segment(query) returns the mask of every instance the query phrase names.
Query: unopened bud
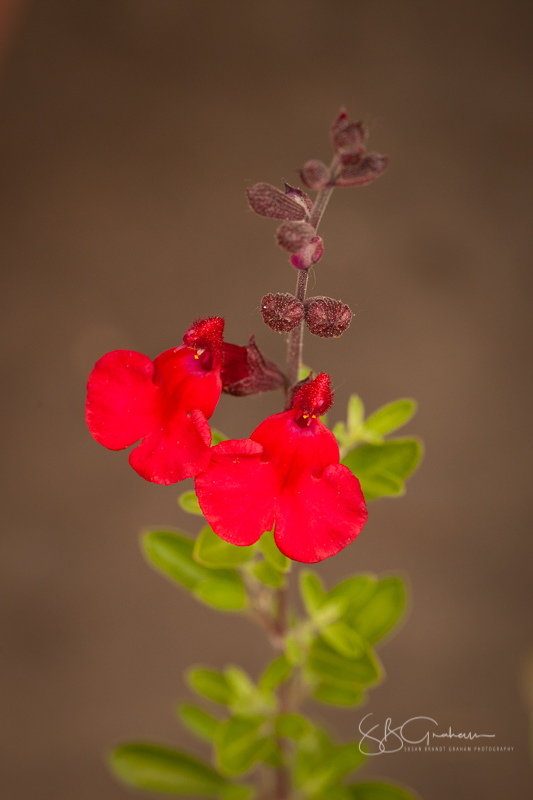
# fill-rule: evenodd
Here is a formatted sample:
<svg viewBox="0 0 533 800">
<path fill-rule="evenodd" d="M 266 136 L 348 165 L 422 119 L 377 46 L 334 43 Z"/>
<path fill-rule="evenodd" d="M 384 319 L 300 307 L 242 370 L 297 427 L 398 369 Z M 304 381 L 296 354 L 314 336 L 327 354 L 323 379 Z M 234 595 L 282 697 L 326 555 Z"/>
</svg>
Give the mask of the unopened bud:
<svg viewBox="0 0 533 800">
<path fill-rule="evenodd" d="M 326 164 L 319 160 L 310 160 L 304 164 L 300 171 L 300 175 L 303 182 L 307 187 L 313 190 L 320 190 L 328 186 L 331 179 L 331 174 L 330 170 Z"/>
<path fill-rule="evenodd" d="M 308 213 L 304 203 L 292 197 L 290 193 L 284 192 L 269 184 L 265 183 L 258 183 L 246 190 L 249 203 L 253 211 L 260 215 L 271 218 L 287 220 L 303 220 L 308 217 Z"/>
<path fill-rule="evenodd" d="M 285 250 L 291 253 L 297 253 L 305 247 L 315 236 L 315 228 L 307 222 L 301 221 L 289 221 L 279 226 L 276 233 L 276 240 L 278 245 Z"/>
<path fill-rule="evenodd" d="M 346 113 L 345 109 L 341 109 L 340 114 L 331 127 L 331 139 L 334 151 L 339 154 L 349 152 L 362 152 L 364 149 L 364 144 L 367 136 L 367 132 L 362 122 L 352 122 Z"/>
<path fill-rule="evenodd" d="M 309 330 L 315 335 L 326 338 L 338 338 L 349 327 L 352 317 L 352 313 L 349 307 L 341 302 L 328 297 L 309 298 L 305 303 L 305 317 Z"/>
<path fill-rule="evenodd" d="M 372 182 L 382 174 L 387 166 L 389 160 L 388 156 L 375 153 L 370 153 L 361 157 L 346 158 L 342 160 L 345 162 L 339 175 L 335 181 L 335 186 L 346 186 L 346 187 L 367 185 Z"/>
<path fill-rule="evenodd" d="M 304 315 L 304 308 L 302 302 L 292 295 L 288 293 L 269 293 L 262 298 L 261 303 L 261 312 L 265 323 L 273 330 L 280 332 L 289 332 L 299 324 Z"/>
<path fill-rule="evenodd" d="M 324 248 L 322 238 L 316 235 L 301 251 L 292 255 L 290 259 L 291 265 L 297 269 L 307 269 L 318 262 L 322 256 Z"/>
</svg>

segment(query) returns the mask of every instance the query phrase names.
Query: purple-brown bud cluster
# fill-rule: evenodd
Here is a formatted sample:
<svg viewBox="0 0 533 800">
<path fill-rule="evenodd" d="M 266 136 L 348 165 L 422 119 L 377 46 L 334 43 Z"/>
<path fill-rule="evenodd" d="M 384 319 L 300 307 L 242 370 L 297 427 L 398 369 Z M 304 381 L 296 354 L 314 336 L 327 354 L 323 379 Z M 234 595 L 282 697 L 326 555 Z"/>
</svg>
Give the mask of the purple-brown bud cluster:
<svg viewBox="0 0 533 800">
<path fill-rule="evenodd" d="M 322 239 L 316 235 L 316 229 L 310 222 L 313 207 L 313 203 L 305 192 L 284 182 L 285 186 L 285 193 L 268 183 L 258 183 L 247 190 L 247 195 L 251 208 L 259 215 L 271 218 L 285 220 L 278 228 L 276 232 L 276 241 L 279 246 L 291 255 L 290 262 L 297 269 L 307 269 L 320 260 L 323 252 L 323 246 Z"/>
<path fill-rule="evenodd" d="M 321 190 L 329 186 L 360 186 L 365 185 L 373 181 L 382 174 L 388 163 L 388 157 L 377 153 L 366 153 L 365 143 L 367 136 L 367 132 L 362 122 L 351 122 L 344 108 L 340 110 L 340 114 L 333 124 L 330 133 L 331 140 L 335 155 L 334 163 L 331 168 L 321 161 L 313 159 L 305 163 L 300 171 L 300 175 L 303 182 L 309 189 Z"/>
<path fill-rule="evenodd" d="M 307 299 L 304 303 L 289 293 L 266 294 L 261 300 L 261 312 L 265 323 L 272 329 L 278 332 L 289 332 L 299 324 L 304 317 L 309 329 L 313 334 L 324 338 L 338 338 L 350 325 L 352 313 L 349 307 L 341 302 L 332 298 L 321 296 Z"/>
</svg>

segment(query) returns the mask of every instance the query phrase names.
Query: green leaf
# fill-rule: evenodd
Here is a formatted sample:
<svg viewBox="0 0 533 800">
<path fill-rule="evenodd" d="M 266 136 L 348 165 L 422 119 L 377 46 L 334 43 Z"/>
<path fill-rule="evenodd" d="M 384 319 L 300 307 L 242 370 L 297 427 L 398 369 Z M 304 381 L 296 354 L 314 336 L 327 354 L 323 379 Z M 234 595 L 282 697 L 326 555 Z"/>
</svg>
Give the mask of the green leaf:
<svg viewBox="0 0 533 800">
<path fill-rule="evenodd" d="M 155 567 L 166 575 L 189 589 L 194 589 L 210 575 L 209 570 L 195 561 L 192 556 L 194 544 L 193 540 L 180 532 L 168 531 L 150 531 L 144 535 L 142 542 L 145 554 L 148 559 Z"/>
<path fill-rule="evenodd" d="M 289 634 L 285 639 L 285 655 L 289 664 L 292 666 L 298 666 L 304 662 L 306 655 L 303 644 L 293 635 Z"/>
<path fill-rule="evenodd" d="M 283 586 L 284 580 L 283 572 L 281 573 L 264 560 L 256 564 L 253 569 L 253 573 L 257 579 L 266 585 L 276 588 Z"/>
<path fill-rule="evenodd" d="M 376 642 L 388 633 L 397 623 L 404 613 L 406 605 L 406 590 L 403 581 L 397 577 L 389 577 L 379 581 L 372 596 L 367 601 L 349 620 L 350 624 L 370 643 Z"/>
<path fill-rule="evenodd" d="M 357 394 L 352 394 L 349 399 L 347 414 L 347 427 L 349 434 L 357 430 L 363 424 L 364 412 L 364 405 L 362 400 Z"/>
<path fill-rule="evenodd" d="M 417 796 L 409 791 L 397 785 L 388 783 L 376 782 L 367 782 L 350 785 L 346 787 L 349 791 L 348 800 L 417 800 Z"/>
<path fill-rule="evenodd" d="M 327 595 L 320 578 L 318 574 L 310 570 L 301 570 L 299 577 L 301 595 L 305 606 L 308 613 L 312 616 L 320 609 L 324 602 Z"/>
<path fill-rule="evenodd" d="M 344 688 L 322 682 L 317 685 L 313 692 L 314 699 L 324 703 L 343 707 L 356 705 L 362 702 L 363 698 L 363 692 L 360 687 Z"/>
<path fill-rule="evenodd" d="M 275 569 L 281 572 L 288 572 L 291 568 L 291 560 L 279 550 L 275 542 L 273 530 L 264 533 L 259 541 L 260 548 L 267 562 Z"/>
<path fill-rule="evenodd" d="M 365 430 L 369 431 L 378 436 L 382 436 L 391 432 L 405 425 L 417 411 L 417 404 L 415 400 L 408 398 L 402 398 L 386 405 L 380 408 L 375 412 L 365 421 L 364 426 Z"/>
<path fill-rule="evenodd" d="M 328 755 L 324 761 L 318 764 L 316 768 L 307 779 L 302 786 L 303 791 L 313 795 L 323 791 L 337 782 L 346 775 L 359 768 L 365 760 L 365 756 L 360 751 L 358 742 L 335 747 Z"/>
<path fill-rule="evenodd" d="M 314 726 L 310 735 L 298 740 L 296 744 L 295 776 L 295 782 L 298 787 L 303 786 L 310 777 L 316 770 L 318 765 L 327 761 L 335 748 L 325 730 L 317 726 Z"/>
<path fill-rule="evenodd" d="M 229 438 L 215 428 L 211 428 L 211 432 L 212 438 L 211 445 L 212 447 L 218 444 L 223 441 L 225 441 Z"/>
<path fill-rule="evenodd" d="M 378 582 L 375 575 L 367 574 L 361 574 L 356 576 L 346 579 L 340 583 L 329 592 L 327 596 L 328 600 L 338 599 L 342 599 L 346 605 L 343 617 L 347 617 L 354 614 L 361 609 L 374 593 Z"/>
<path fill-rule="evenodd" d="M 252 557 L 254 548 L 251 546 L 246 546 L 240 547 L 227 542 L 222 539 L 214 532 L 210 526 L 206 526 L 201 532 L 194 547 L 193 554 L 194 559 L 200 563 L 208 567 L 213 568 L 233 567 L 246 562 Z"/>
<path fill-rule="evenodd" d="M 231 666 L 226 669 L 224 673 L 235 696 L 239 698 L 248 698 L 256 692 L 256 688 L 252 681 L 246 672 L 239 667 L 235 666 Z"/>
<path fill-rule="evenodd" d="M 298 379 L 298 381 L 301 381 L 308 377 L 312 371 L 313 370 L 309 367 L 305 365 L 301 364 L 299 368 Z"/>
<path fill-rule="evenodd" d="M 321 629 L 321 635 L 334 650 L 347 658 L 356 659 L 364 655 L 367 650 L 367 644 L 360 634 L 343 621 L 338 621 Z"/>
<path fill-rule="evenodd" d="M 178 503 L 183 510 L 191 514 L 203 516 L 203 513 L 199 505 L 198 499 L 194 491 L 188 491 L 181 494 L 178 498 Z"/>
<path fill-rule="evenodd" d="M 268 740 L 259 733 L 264 721 L 263 717 L 252 719 L 237 716 L 233 716 L 218 727 L 215 742 L 218 762 L 221 769 L 226 773 L 232 775 L 242 774 L 250 769 L 256 761 L 261 760 L 267 749 Z"/>
<path fill-rule="evenodd" d="M 275 730 L 277 735 L 288 738 L 298 740 L 309 734 L 313 728 L 311 724 L 304 716 L 294 713 L 286 713 L 278 715 L 275 721 Z"/>
<path fill-rule="evenodd" d="M 234 784 L 228 783 L 223 788 L 220 795 L 221 800 L 252 800 L 255 796 L 255 791 L 253 787 L 245 784 Z"/>
<path fill-rule="evenodd" d="M 338 653 L 322 637 L 313 641 L 310 648 L 308 664 L 309 670 L 323 682 L 344 689 L 352 690 L 378 681 L 380 674 L 379 664 L 370 649 L 366 651 L 364 655 L 357 659 L 348 659 Z"/>
<path fill-rule="evenodd" d="M 202 709 L 192 704 L 180 704 L 178 708 L 178 715 L 183 724 L 196 735 L 205 741 L 212 742 L 220 721 Z"/>
<path fill-rule="evenodd" d="M 259 682 L 259 688 L 263 693 L 268 694 L 274 691 L 278 685 L 286 681 L 291 676 L 292 668 L 285 656 L 280 656 L 270 663 L 264 672 Z"/>
<path fill-rule="evenodd" d="M 131 743 L 113 749 L 110 760 L 112 770 L 125 783 L 138 789 L 165 793 L 191 796 L 214 797 L 218 796 L 226 781 L 218 772 L 189 755 L 160 745 L 140 743 Z"/>
<path fill-rule="evenodd" d="M 422 452 L 420 444 L 416 439 L 405 439 L 388 440 L 384 443 L 363 445 L 353 450 L 343 459 L 343 463 L 359 478 L 365 499 L 368 501 L 384 495 L 397 495 L 403 493 L 403 480 L 410 475 L 419 462 Z"/>
<path fill-rule="evenodd" d="M 197 597 L 209 605 L 223 611 L 238 611 L 242 610 L 246 607 L 248 600 L 246 590 L 241 577 L 236 571 L 227 569 L 229 570 L 210 570 L 210 575 L 206 580 L 198 585 L 194 592 Z"/>
<path fill-rule="evenodd" d="M 230 705 L 235 698 L 234 692 L 231 683 L 225 675 L 208 668 L 200 667 L 189 669 L 187 676 L 189 682 L 193 689 L 205 697 L 214 702 L 224 705 Z"/>
</svg>

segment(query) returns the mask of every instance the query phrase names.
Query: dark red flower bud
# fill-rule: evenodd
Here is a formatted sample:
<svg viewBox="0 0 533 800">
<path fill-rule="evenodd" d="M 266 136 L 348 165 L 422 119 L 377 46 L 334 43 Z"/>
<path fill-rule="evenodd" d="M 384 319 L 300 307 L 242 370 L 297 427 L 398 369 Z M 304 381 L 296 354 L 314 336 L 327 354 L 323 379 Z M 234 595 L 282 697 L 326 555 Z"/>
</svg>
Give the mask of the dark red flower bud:
<svg viewBox="0 0 533 800">
<path fill-rule="evenodd" d="M 328 186 L 331 179 L 331 174 L 330 170 L 326 164 L 319 160 L 310 160 L 304 164 L 300 171 L 300 175 L 303 182 L 307 187 L 313 190 L 320 190 Z"/>
<path fill-rule="evenodd" d="M 322 256 L 324 248 L 322 238 L 316 235 L 301 251 L 291 256 L 290 261 L 291 265 L 297 269 L 307 269 L 311 266 L 319 261 Z"/>
<path fill-rule="evenodd" d="M 341 109 L 340 114 L 333 124 L 331 130 L 331 139 L 333 148 L 337 154 L 352 152 L 363 152 L 365 141 L 367 137 L 367 132 L 362 122 L 354 122 L 350 121 L 345 109 Z"/>
<path fill-rule="evenodd" d="M 283 249 L 291 253 L 297 253 L 303 249 L 315 236 L 315 228 L 307 222 L 301 221 L 289 221 L 279 226 L 276 233 L 276 240 L 278 245 Z"/>
<path fill-rule="evenodd" d="M 223 342 L 224 320 L 219 317 L 211 317 L 204 319 L 198 319 L 194 321 L 183 337 L 184 344 L 197 350 L 200 356 L 206 350 L 219 361 L 222 350 Z"/>
<path fill-rule="evenodd" d="M 360 186 L 368 184 L 372 182 L 382 174 L 387 166 L 389 160 L 388 156 L 375 153 L 370 153 L 360 158 L 354 159 L 343 166 L 341 171 L 335 182 L 335 186 Z"/>
<path fill-rule="evenodd" d="M 301 204 L 310 215 L 313 208 L 313 204 L 311 200 L 307 194 L 303 191 L 297 188 L 290 185 L 285 181 L 284 182 L 286 196 L 287 195 Z"/>
<path fill-rule="evenodd" d="M 287 293 L 279 293 L 275 294 L 269 293 L 262 298 L 261 303 L 261 312 L 265 323 L 272 329 L 279 332 L 288 332 L 298 325 L 303 317 L 304 313 L 303 303 L 291 294 Z"/>
<path fill-rule="evenodd" d="M 293 198 L 290 193 L 286 193 L 267 183 L 258 183 L 246 190 L 249 203 L 251 207 L 257 214 L 271 218 L 289 220 L 303 220 L 308 217 L 308 213 L 305 204 L 298 199 Z"/>
<path fill-rule="evenodd" d="M 316 297 L 307 299 L 304 305 L 305 309 L 305 319 L 310 331 L 315 335 L 326 338 L 338 338 L 349 327 L 352 317 L 352 313 L 349 307 L 341 302 L 328 297 Z"/>
<path fill-rule="evenodd" d="M 321 416 L 329 410 L 333 402 L 333 393 L 331 389 L 329 376 L 325 373 L 320 373 L 314 379 L 307 383 L 298 390 L 294 397 L 293 406 L 298 412 L 295 418 L 296 422 L 300 420 L 310 425 L 312 418 Z"/>
<path fill-rule="evenodd" d="M 281 388 L 285 382 L 285 376 L 274 362 L 262 355 L 255 343 L 255 337 L 252 336 L 247 347 L 242 347 L 224 342 L 223 356 L 224 360 L 221 371 L 222 385 L 222 391 L 228 394 L 236 396 L 245 396 Z"/>
</svg>

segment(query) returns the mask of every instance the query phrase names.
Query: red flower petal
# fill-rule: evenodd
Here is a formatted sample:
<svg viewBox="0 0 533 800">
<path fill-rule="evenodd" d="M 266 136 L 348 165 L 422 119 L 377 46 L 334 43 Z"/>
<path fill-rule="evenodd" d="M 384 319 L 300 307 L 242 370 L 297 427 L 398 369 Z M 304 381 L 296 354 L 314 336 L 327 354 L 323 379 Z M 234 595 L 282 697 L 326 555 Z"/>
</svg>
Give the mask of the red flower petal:
<svg viewBox="0 0 533 800">
<path fill-rule="evenodd" d="M 261 460 L 262 446 L 256 442 L 248 439 L 225 441 L 211 449 L 211 462 L 208 469 L 196 477 L 195 484 L 201 508 L 213 529 L 224 540 L 236 545 L 245 546 L 255 543 L 265 531 L 273 529 L 277 490 L 276 475 L 269 465 Z"/>
<path fill-rule="evenodd" d="M 194 410 L 190 415 L 182 411 L 175 415 L 168 426 L 159 428 L 150 434 L 130 453 L 129 463 L 142 478 L 159 484 L 168 485 L 194 476 L 206 469 L 210 460 L 211 431 L 204 415 L 200 410 Z"/>
<path fill-rule="evenodd" d="M 141 443 L 130 454 L 130 464 L 144 479 L 162 484 L 169 484 L 196 475 L 207 467 L 210 457 L 211 433 L 206 419 L 212 415 L 221 393 L 220 368 L 211 351 L 182 346 L 165 351 L 153 362 L 142 354 L 130 351 L 116 351 L 105 356 L 97 363 L 89 378 L 86 411 L 87 424 L 95 439 L 110 449 L 122 449 L 142 439 Z"/>
<path fill-rule="evenodd" d="M 134 351 L 118 350 L 103 356 L 96 364 L 89 377 L 86 410 L 86 420 L 91 433 L 98 442 L 109 449 L 118 450 L 125 448 L 145 436 L 156 427 L 159 421 L 157 389 L 152 380 L 154 372 L 154 364 L 148 357 Z"/>
<path fill-rule="evenodd" d="M 308 474 L 302 476 L 302 480 L 288 492 L 284 492 L 280 504 L 280 512 L 276 519 L 275 540 L 279 550 L 291 559 L 306 563 L 314 563 L 334 555 L 353 541 L 361 531 L 367 519 L 367 512 L 359 481 L 348 468 L 340 464 L 329 464 L 319 478 Z"/>
<path fill-rule="evenodd" d="M 212 461 L 206 471 L 196 477 L 196 489 L 201 508 L 214 531 L 223 539 L 237 545 L 250 545 L 275 524 L 274 534 L 279 549 L 292 560 L 313 563 L 335 554 L 355 539 L 366 521 L 367 513 L 359 482 L 348 468 L 339 464 L 339 451 L 334 435 L 316 418 L 303 427 L 295 420 L 301 409 L 295 408 L 266 419 L 253 433 L 250 440 L 226 441 L 212 449 Z"/>
</svg>

